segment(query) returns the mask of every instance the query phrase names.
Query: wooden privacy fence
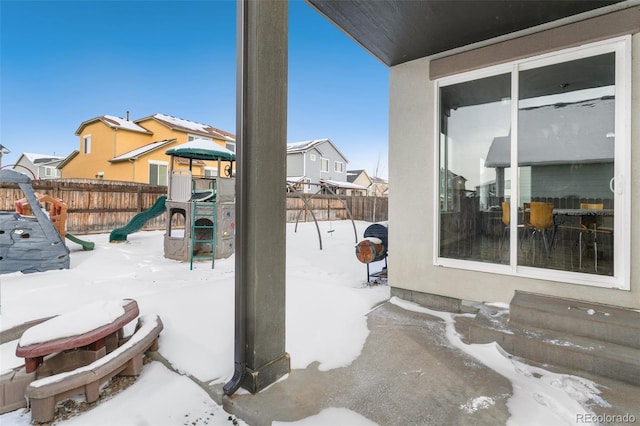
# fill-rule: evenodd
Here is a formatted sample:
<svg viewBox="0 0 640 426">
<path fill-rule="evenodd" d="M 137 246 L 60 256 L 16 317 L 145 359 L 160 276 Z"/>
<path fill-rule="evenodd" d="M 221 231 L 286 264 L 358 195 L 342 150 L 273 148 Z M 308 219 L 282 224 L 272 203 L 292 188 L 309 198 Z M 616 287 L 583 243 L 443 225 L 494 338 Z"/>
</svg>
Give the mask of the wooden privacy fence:
<svg viewBox="0 0 640 426">
<path fill-rule="evenodd" d="M 129 222 L 135 214 L 152 206 L 159 196 L 166 195 L 167 190 L 166 186 L 151 185 L 128 182 L 95 180 L 91 179 L 77 180 L 61 180 L 38 180 L 32 181 L 33 188 L 37 192 L 61 199 L 68 205 L 66 227 L 68 232 L 81 234 L 85 233 L 108 232 Z M 16 184 L 0 183 L 0 211 L 15 211 L 14 202 L 25 196 Z M 165 228 L 165 214 L 147 222 L 144 228 L 148 230 Z"/>
<path fill-rule="evenodd" d="M 86 179 L 35 180 L 31 182 L 35 191 L 61 199 L 68 205 L 67 218 L 67 232 L 80 234 L 106 232 L 125 225 L 138 213 L 151 207 L 158 197 L 167 194 L 167 186 L 161 186 L 127 182 Z M 318 221 L 350 219 L 345 206 L 349 209 L 354 220 L 362 220 L 372 222 L 387 221 L 388 198 L 384 197 L 354 196 L 341 196 L 339 201 L 334 195 L 315 195 L 287 193 L 286 206 L 286 214 L 287 222 L 299 222 L 313 221 L 313 214 Z M 15 201 L 25 196 L 16 184 L 0 183 L 0 211 L 15 211 Z M 147 222 L 143 229 L 148 230 L 165 229 L 166 215 L 161 215 Z"/>
<path fill-rule="evenodd" d="M 297 194 L 287 193 L 287 207 L 286 212 L 287 222 L 294 222 L 298 219 L 300 222 L 313 221 L 314 218 L 319 221 L 328 220 L 347 220 L 349 217 L 346 208 L 348 208 L 354 220 L 361 220 L 373 222 L 388 221 L 388 198 L 384 197 L 356 196 L 340 196 L 339 200 L 333 195 L 321 195 Z"/>
<path fill-rule="evenodd" d="M 380 222 L 388 220 L 388 197 L 358 196 L 352 196 L 345 199 L 347 205 L 350 210 L 354 220 L 360 220 L 372 222 Z"/>
</svg>

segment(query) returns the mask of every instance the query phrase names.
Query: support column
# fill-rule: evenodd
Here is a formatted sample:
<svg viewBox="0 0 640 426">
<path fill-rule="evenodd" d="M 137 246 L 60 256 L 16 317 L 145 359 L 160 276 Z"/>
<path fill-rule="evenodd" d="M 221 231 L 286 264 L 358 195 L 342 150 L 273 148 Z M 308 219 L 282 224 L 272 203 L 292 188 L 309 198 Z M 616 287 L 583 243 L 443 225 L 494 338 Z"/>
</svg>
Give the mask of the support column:
<svg viewBox="0 0 640 426">
<path fill-rule="evenodd" d="M 231 396 L 240 385 L 252 393 L 257 393 L 290 371 L 289 355 L 285 351 L 285 247 L 286 233 L 285 196 L 286 182 L 287 40 L 288 36 L 287 19 L 288 5 L 286 1 L 238 0 L 237 75 L 237 136 L 236 223 L 236 261 L 235 270 L 236 296 L 235 369 L 234 378 L 223 387 L 226 394 Z"/>
</svg>

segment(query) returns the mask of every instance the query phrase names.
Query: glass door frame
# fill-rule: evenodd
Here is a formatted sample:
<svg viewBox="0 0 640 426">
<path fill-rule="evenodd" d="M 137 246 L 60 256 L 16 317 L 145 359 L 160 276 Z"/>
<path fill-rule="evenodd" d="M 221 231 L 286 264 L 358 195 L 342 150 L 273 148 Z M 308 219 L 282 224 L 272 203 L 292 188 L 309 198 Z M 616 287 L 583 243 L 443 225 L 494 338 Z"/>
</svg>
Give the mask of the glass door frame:
<svg viewBox="0 0 640 426">
<path fill-rule="evenodd" d="M 578 47 L 565 49 L 546 54 L 489 67 L 439 79 L 434 82 L 434 184 L 433 265 L 442 266 L 560 282 L 626 290 L 630 290 L 630 232 L 626 232 L 631 226 L 631 74 L 631 36 L 623 36 Z M 614 252 L 614 275 L 610 276 L 517 265 L 518 247 L 517 220 L 510 220 L 509 264 L 505 265 L 439 257 L 440 234 L 440 179 L 439 174 L 441 153 L 440 112 L 440 88 L 451 85 L 506 73 L 511 73 L 511 200 L 519 200 L 518 151 L 518 136 L 519 72 L 526 70 L 612 52 L 615 52 L 615 104 L 614 203 L 615 208 L 613 248 Z M 518 214 L 518 202 L 510 202 L 510 218 L 516 218 Z"/>
</svg>

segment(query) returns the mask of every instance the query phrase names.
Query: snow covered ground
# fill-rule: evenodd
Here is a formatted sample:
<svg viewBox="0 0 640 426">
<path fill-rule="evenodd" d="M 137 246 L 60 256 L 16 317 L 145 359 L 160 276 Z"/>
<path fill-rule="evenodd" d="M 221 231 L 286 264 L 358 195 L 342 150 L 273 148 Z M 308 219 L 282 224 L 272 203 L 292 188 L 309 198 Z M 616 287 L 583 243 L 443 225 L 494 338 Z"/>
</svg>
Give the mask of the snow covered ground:
<svg viewBox="0 0 640 426">
<path fill-rule="evenodd" d="M 197 263 L 191 272 L 188 264 L 166 259 L 163 255 L 163 231 L 132 233 L 127 243 L 109 244 L 107 234 L 80 236 L 96 243 L 96 249 L 87 253 L 71 242 L 71 269 L 32 274 L 13 273 L 0 276 L 1 326 L 3 330 L 33 319 L 65 313 L 92 302 L 132 298 L 138 302 L 141 314 L 158 314 L 165 325 L 160 338 L 160 352 L 177 371 L 187 373 L 206 383 L 225 383 L 233 375 L 234 258 L 215 261 L 215 270 L 207 263 Z M 388 286 L 365 286 L 366 267 L 355 258 L 355 235 L 350 221 L 319 223 L 324 247 L 320 251 L 315 225 L 310 223 L 299 224 L 295 233 L 293 224 L 287 224 L 287 316 L 286 347 L 293 369 L 304 368 L 317 360 L 322 371 L 349 365 L 360 353 L 368 334 L 366 315 L 374 306 L 389 299 Z M 116 396 L 102 399 L 96 407 L 75 417 L 56 423 L 62 425 L 230 425 L 229 415 L 213 402 L 204 391 L 184 375 L 178 374 L 155 362 L 145 366 L 136 382 Z M 561 422 L 574 424 L 576 413 L 590 412 L 585 405 L 585 400 L 604 404 L 594 383 L 571 376 L 563 376 L 517 364 L 503 355 L 495 345 L 464 345 L 453 331 L 454 314 L 433 312 L 393 297 L 392 302 L 406 309 L 419 310 L 440 316 L 447 324 L 447 336 L 453 346 L 469 354 L 512 381 L 515 390 L 508 404 L 513 425 L 535 425 Z M 301 425 L 337 425 L 372 424 L 369 420 L 354 412 L 336 406 L 297 423 Z M 23 360 L 14 356 L 17 340 L 0 346 L 0 364 L 3 371 L 22 364 Z M 30 414 L 18 410 L 0 416 L 0 425 L 29 425 Z M 356 222 L 359 240 L 369 223 Z M 513 370 L 528 368 L 531 374 L 525 375 Z M 480 406 L 492 401 L 476 401 Z M 474 410 L 476 405 L 459 409 Z M 331 306 L 331 315 L 327 315 L 327 306 Z"/>
</svg>

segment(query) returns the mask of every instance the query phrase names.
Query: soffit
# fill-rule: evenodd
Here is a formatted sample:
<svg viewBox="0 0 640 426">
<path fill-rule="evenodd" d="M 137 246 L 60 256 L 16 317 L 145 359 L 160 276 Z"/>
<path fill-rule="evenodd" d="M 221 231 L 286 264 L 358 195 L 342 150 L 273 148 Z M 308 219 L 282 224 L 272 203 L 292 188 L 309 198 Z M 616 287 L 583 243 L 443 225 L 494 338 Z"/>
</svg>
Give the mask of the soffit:
<svg viewBox="0 0 640 426">
<path fill-rule="evenodd" d="M 450 51 L 584 13 L 593 12 L 623 2 L 619 0 L 608 1 L 598 0 L 550 0 L 538 1 L 506 0 L 502 1 L 384 0 L 307 0 L 314 8 L 387 66 L 392 66 L 416 59 Z"/>
</svg>

